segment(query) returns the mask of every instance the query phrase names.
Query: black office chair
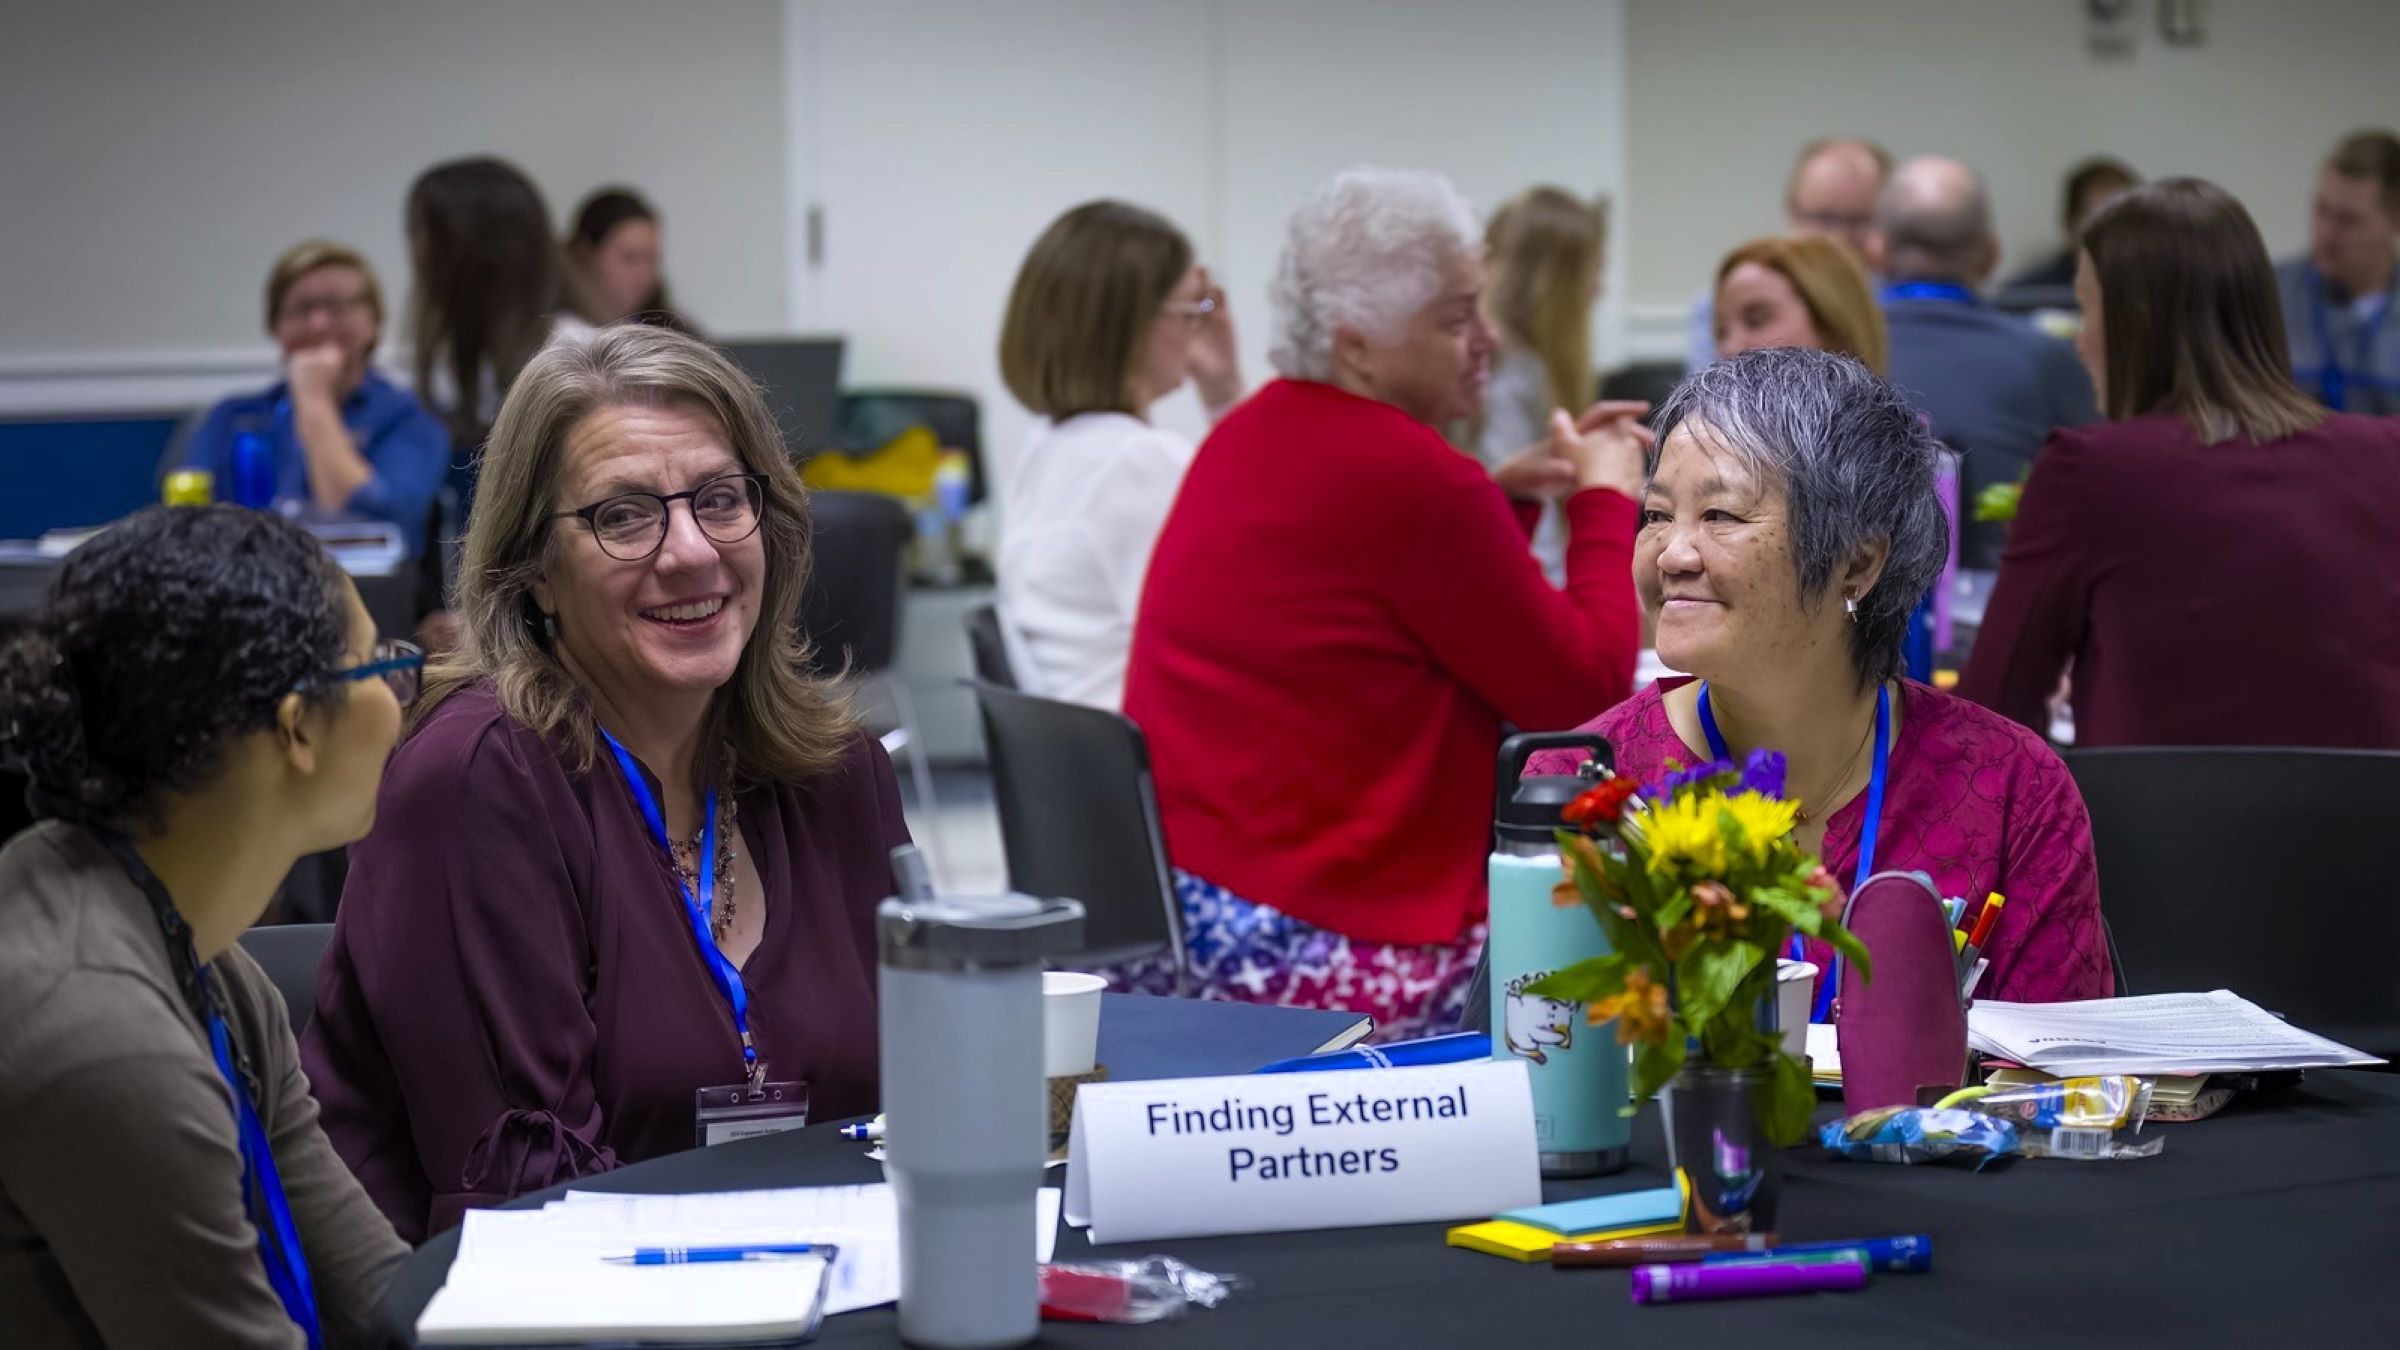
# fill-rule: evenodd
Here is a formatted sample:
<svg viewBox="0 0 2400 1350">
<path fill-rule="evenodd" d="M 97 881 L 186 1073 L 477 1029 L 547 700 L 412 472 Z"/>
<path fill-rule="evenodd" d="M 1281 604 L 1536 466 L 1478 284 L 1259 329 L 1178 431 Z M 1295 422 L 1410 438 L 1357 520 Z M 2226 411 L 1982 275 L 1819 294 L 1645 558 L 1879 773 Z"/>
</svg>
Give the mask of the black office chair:
<svg viewBox="0 0 2400 1350">
<path fill-rule="evenodd" d="M 1028 895 L 1082 900 L 1086 907 L 1086 950 L 1052 962 L 1063 969 L 1097 969 L 1164 953 L 1172 958 L 1177 993 L 1186 990 L 1181 924 L 1144 736 L 1134 723 L 1116 712 L 1025 694 L 981 680 L 970 682 L 980 706 L 1011 887 Z"/>
<path fill-rule="evenodd" d="M 966 627 L 977 678 L 1005 690 L 1019 691 L 1021 687 L 1015 676 L 1002 631 L 996 605 L 987 602 L 971 610 L 966 617 Z"/>
<path fill-rule="evenodd" d="M 2392 952 L 2400 949 L 2400 909 L 2387 902 L 2391 882 L 2387 838 L 2391 805 L 2400 799 L 2400 753 L 2282 748 L 2129 748 L 2071 750 L 2065 757 L 2090 811 L 2103 905 L 2135 979 L 2120 968 L 2121 992 L 2185 992 L 2227 988 L 2307 1029 L 2385 1057 L 2400 1055 L 2400 983 L 2391 972 Z"/>
<path fill-rule="evenodd" d="M 899 726 L 882 738 L 887 752 L 905 757 L 918 807 L 930 817 L 935 805 L 934 788 L 915 709 L 904 678 L 894 669 L 905 584 L 903 551 L 914 529 L 907 509 L 893 497 L 868 492 L 818 491 L 810 496 L 814 533 L 810 582 L 801 602 L 801 626 L 812 644 L 818 669 L 830 673 L 848 668 L 864 682 L 878 684 L 889 694 Z"/>
<path fill-rule="evenodd" d="M 303 923 L 249 928 L 239 938 L 240 945 L 262 969 L 284 999 L 294 1036 L 302 1033 L 312 1014 L 317 974 L 334 928 L 331 923 Z"/>
<path fill-rule="evenodd" d="M 1597 394 L 1603 400 L 1637 399 L 1649 402 L 1655 408 L 1664 402 L 1686 375 L 1686 368 L 1682 360 L 1636 362 L 1605 373 L 1599 383 Z"/>
</svg>

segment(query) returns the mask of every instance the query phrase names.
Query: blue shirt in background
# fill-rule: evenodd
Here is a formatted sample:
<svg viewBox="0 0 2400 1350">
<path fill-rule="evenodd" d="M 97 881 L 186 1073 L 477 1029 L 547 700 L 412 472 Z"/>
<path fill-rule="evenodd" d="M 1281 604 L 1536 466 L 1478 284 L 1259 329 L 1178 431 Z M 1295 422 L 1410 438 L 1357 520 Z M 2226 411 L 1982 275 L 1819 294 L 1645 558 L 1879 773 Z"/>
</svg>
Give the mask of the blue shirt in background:
<svg viewBox="0 0 2400 1350">
<path fill-rule="evenodd" d="M 412 394 L 370 371 L 342 404 L 342 420 L 373 473 L 345 504 L 348 513 L 397 525 L 411 558 L 421 553 L 430 511 L 448 468 L 451 447 L 446 429 Z M 272 451 L 276 500 L 311 501 L 305 452 L 297 436 L 287 383 L 280 382 L 261 393 L 231 397 L 216 405 L 185 444 L 180 466 L 212 471 L 219 500 L 234 499 L 237 439 L 246 433 L 258 434 Z"/>
</svg>

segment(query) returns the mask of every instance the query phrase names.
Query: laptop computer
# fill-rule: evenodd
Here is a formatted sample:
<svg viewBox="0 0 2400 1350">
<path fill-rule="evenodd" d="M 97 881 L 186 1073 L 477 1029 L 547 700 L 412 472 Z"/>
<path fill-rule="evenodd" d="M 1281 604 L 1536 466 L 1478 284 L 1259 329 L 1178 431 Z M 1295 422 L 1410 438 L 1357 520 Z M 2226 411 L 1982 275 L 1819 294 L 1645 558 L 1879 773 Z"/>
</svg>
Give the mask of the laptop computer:
<svg viewBox="0 0 2400 1350">
<path fill-rule="evenodd" d="M 841 372 L 845 343 L 840 337 L 746 339 L 719 343 L 721 349 L 761 384 L 782 432 L 788 452 L 801 458 L 834 445 L 837 439 Z"/>
</svg>

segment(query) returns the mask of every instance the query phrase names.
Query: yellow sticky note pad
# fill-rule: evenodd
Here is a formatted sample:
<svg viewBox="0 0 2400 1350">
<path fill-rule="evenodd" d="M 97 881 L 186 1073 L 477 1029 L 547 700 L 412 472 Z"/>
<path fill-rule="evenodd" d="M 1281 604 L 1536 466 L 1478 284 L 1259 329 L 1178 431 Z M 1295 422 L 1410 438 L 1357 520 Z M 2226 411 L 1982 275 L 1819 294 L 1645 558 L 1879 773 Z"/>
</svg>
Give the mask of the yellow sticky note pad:
<svg viewBox="0 0 2400 1350">
<path fill-rule="evenodd" d="M 1549 1261 L 1554 1245 L 1563 1242 L 1584 1242 L 1678 1233 L 1684 1230 L 1681 1218 L 1656 1223 L 1574 1235 L 1562 1235 L 1551 1230 L 1505 1220 L 1493 1220 L 1454 1227 L 1446 1235 L 1447 1245 L 1530 1263 Z"/>
</svg>

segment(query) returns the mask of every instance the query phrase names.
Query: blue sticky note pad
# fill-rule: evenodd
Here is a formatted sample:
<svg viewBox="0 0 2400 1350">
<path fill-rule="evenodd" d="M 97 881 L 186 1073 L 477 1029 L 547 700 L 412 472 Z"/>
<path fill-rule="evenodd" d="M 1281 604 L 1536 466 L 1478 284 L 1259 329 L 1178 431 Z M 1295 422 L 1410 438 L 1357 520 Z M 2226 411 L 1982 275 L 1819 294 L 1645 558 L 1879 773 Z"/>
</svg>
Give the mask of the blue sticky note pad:
<svg viewBox="0 0 2400 1350">
<path fill-rule="evenodd" d="M 1591 1233 L 1677 1219 L 1681 1214 L 1680 1194 L 1675 1187 L 1663 1188 L 1580 1199 L 1509 1210 L 1495 1217 L 1567 1235 Z"/>
</svg>

